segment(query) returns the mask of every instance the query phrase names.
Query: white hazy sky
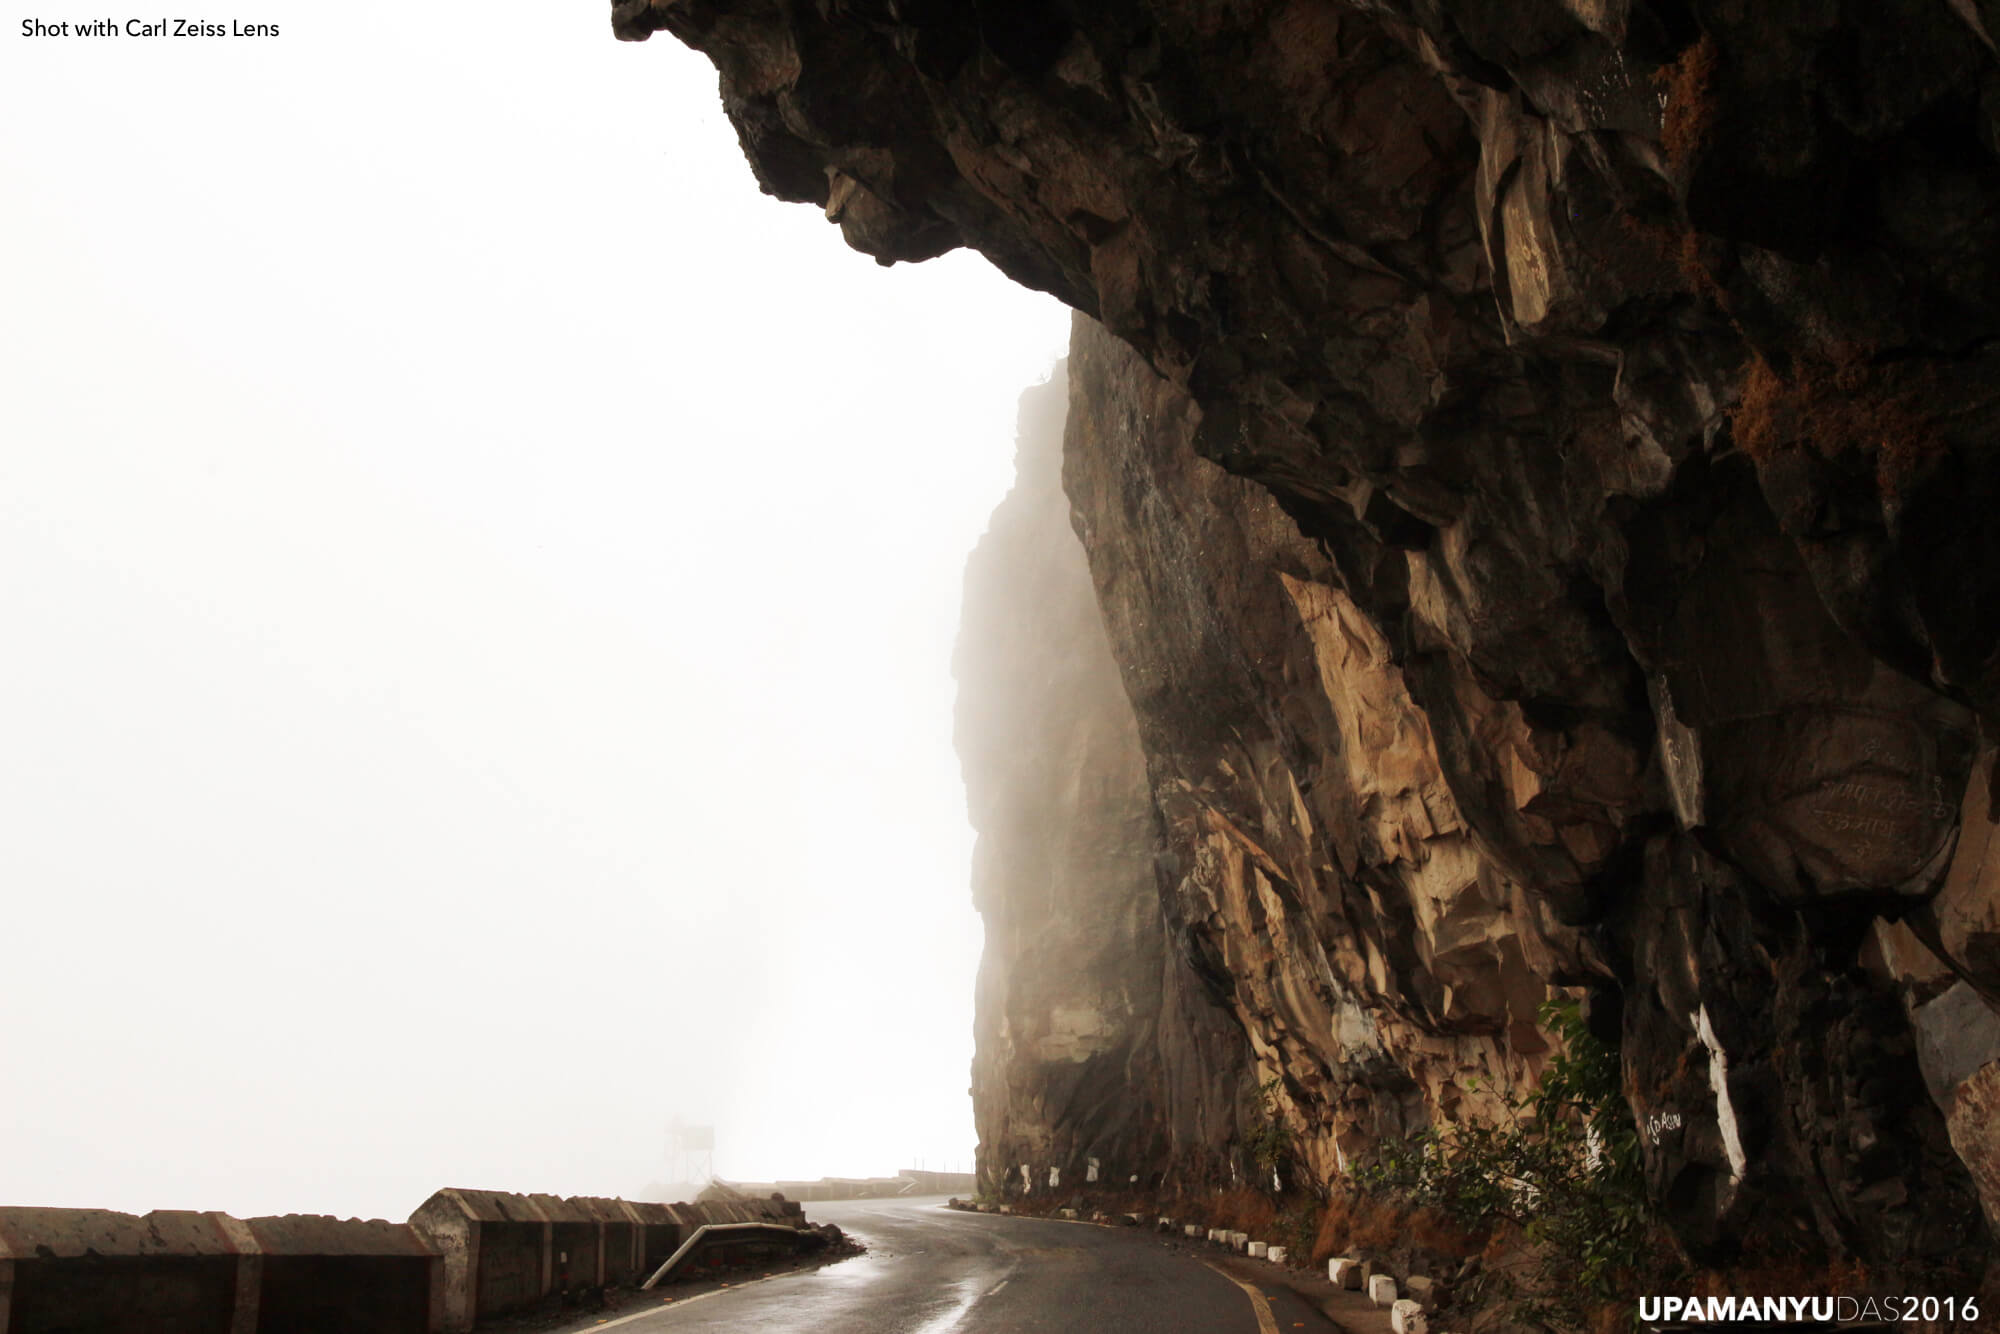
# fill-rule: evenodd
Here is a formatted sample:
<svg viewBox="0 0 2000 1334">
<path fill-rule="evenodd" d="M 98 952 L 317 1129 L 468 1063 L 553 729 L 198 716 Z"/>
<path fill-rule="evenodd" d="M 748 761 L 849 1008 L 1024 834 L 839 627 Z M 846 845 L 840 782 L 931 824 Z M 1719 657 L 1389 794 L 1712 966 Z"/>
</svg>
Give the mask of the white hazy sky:
<svg viewBox="0 0 2000 1334">
<path fill-rule="evenodd" d="M 971 840 L 950 735 L 952 649 L 964 557 L 1010 482 L 1015 399 L 1063 350 L 1067 314 L 965 254 L 888 271 L 849 251 L 816 211 L 761 197 L 720 110 L 711 67 L 670 39 L 616 43 L 605 3 L 501 3 L 461 11 L 363 0 L 338 6 L 251 0 L 190 15 L 281 24 L 279 39 L 24 38 L 21 19 L 150 18 L 151 12 L 11 2 L 0 42 L 0 1081 L 0 1203 L 403 1216 L 439 1185 L 630 1195 L 665 1175 L 669 1118 L 713 1123 L 724 1176 L 877 1172 L 971 1158 L 970 1009 L 980 930 L 966 891 Z"/>
</svg>

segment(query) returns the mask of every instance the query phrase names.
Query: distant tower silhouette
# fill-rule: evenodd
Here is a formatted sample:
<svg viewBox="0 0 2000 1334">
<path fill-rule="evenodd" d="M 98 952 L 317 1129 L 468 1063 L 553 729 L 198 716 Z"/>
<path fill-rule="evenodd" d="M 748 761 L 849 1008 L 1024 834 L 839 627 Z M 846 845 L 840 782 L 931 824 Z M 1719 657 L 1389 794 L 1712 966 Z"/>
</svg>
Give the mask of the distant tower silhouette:
<svg viewBox="0 0 2000 1334">
<path fill-rule="evenodd" d="M 676 1117 L 668 1130 L 668 1152 L 677 1183 L 705 1184 L 713 1179 L 714 1129 L 710 1126 L 687 1126 Z"/>
</svg>

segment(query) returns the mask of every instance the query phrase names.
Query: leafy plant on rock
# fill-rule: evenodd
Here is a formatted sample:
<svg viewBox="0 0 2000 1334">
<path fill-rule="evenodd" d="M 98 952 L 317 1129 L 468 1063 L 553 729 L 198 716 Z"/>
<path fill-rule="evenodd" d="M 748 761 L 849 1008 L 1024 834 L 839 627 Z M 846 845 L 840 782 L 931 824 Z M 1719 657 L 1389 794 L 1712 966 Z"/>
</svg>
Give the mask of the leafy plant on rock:
<svg viewBox="0 0 2000 1334">
<path fill-rule="evenodd" d="M 1441 1210 L 1461 1225 L 1481 1229 L 1512 1222 L 1535 1245 L 1538 1293 L 1519 1313 L 1555 1328 L 1584 1328 L 1605 1303 L 1629 1301 L 1637 1277 L 1646 1270 L 1653 1216 L 1644 1185 L 1637 1132 L 1622 1094 L 1618 1054 L 1590 1033 L 1575 1000 L 1545 1002 L 1538 1017 L 1562 1045 L 1532 1092 L 1509 1101 L 1504 1124 L 1435 1127 L 1380 1145 L 1374 1159 L 1354 1172 L 1357 1185 Z"/>
<path fill-rule="evenodd" d="M 1278 1076 L 1261 1083 L 1258 1091 L 1259 1107 L 1255 1124 L 1247 1131 L 1244 1146 L 1257 1175 L 1259 1189 L 1276 1190 L 1281 1187 L 1293 1158 L 1294 1146 L 1291 1131 L 1283 1120 L 1277 1104 L 1277 1094 L 1282 1082 Z"/>
</svg>

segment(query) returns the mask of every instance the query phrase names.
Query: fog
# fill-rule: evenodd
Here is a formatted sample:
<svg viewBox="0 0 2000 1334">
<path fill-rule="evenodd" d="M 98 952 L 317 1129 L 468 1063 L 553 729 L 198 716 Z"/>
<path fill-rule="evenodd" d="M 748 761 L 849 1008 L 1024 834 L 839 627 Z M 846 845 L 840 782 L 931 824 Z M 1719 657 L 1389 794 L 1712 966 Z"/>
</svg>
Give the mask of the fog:
<svg viewBox="0 0 2000 1334">
<path fill-rule="evenodd" d="M 277 39 L 24 38 L 18 20 L 102 17 L 72 5 L 11 12 L 0 42 L 0 185 L 7 223 L 0 277 L 0 864 L 0 1203 L 403 1216 L 440 1185 L 632 1196 L 665 1177 L 672 1119 L 716 1127 L 715 1171 L 739 1179 L 969 1164 L 972 984 L 981 935 L 967 892 L 971 842 L 951 739 L 951 653 L 964 558 L 1011 479 L 1014 400 L 1062 352 L 1067 313 L 965 254 L 888 271 L 849 251 L 816 211 L 761 197 L 719 107 L 712 68 L 670 39 L 615 43 L 604 4 L 321 7 L 270 0 L 209 18 L 279 22 Z"/>
</svg>

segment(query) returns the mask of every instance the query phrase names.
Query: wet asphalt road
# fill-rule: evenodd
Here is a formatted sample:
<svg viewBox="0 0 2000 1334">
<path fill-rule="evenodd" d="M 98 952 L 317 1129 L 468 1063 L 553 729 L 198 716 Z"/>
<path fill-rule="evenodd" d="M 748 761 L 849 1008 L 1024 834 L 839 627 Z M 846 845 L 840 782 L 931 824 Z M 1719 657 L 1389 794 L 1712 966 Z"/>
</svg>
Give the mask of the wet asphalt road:
<svg viewBox="0 0 2000 1334">
<path fill-rule="evenodd" d="M 691 1334 L 696 1331 L 756 1331 L 772 1334 L 1116 1334 L 1330 1334 L 1336 1327 L 1285 1287 L 1254 1283 L 1255 1265 L 1242 1266 L 1255 1296 L 1241 1282 L 1203 1263 L 1204 1256 L 1147 1230 L 959 1212 L 931 1199 L 811 1204 L 807 1213 L 814 1222 L 831 1221 L 865 1241 L 870 1253 L 813 1271 L 780 1275 L 579 1328 L 616 1329 L 622 1334 Z"/>
</svg>

